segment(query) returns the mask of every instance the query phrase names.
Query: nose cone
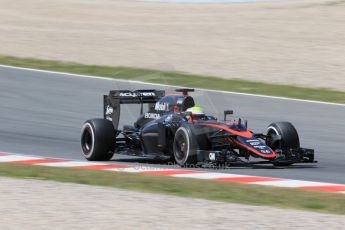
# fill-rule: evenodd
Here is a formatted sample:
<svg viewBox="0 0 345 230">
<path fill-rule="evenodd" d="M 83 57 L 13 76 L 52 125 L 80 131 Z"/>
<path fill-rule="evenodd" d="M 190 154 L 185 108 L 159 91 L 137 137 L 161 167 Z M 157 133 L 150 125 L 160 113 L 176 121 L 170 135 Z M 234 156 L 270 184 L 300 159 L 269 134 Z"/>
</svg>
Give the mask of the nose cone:
<svg viewBox="0 0 345 230">
<path fill-rule="evenodd" d="M 267 159 L 274 159 L 276 158 L 276 154 L 273 150 L 260 140 L 256 138 L 249 138 L 237 137 L 236 139 L 236 143 L 243 148 L 247 149 L 248 150 L 253 154 L 262 158 Z"/>
</svg>

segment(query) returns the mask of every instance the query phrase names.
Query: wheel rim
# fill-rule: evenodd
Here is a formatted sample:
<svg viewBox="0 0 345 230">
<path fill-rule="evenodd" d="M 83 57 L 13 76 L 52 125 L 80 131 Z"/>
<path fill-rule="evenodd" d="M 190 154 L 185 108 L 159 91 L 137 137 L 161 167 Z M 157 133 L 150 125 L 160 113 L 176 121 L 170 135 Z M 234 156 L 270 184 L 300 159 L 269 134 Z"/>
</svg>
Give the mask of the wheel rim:
<svg viewBox="0 0 345 230">
<path fill-rule="evenodd" d="M 81 142 L 82 148 L 84 155 L 89 155 L 90 151 L 91 152 L 93 145 L 93 137 L 92 132 L 89 126 L 87 126 L 84 130 L 84 131 L 82 135 L 82 140 Z"/>
<path fill-rule="evenodd" d="M 281 147 L 281 141 L 273 142 L 272 143 L 272 139 L 275 138 L 273 137 L 279 135 L 275 130 L 271 129 L 269 129 L 267 133 L 267 136 L 270 136 L 271 141 L 269 142 L 268 143 L 269 146 L 274 150 L 278 148 L 280 145 Z"/>
<path fill-rule="evenodd" d="M 184 133 L 180 133 L 176 136 L 175 147 L 175 155 L 176 159 L 182 161 L 185 157 L 189 147 L 186 138 L 183 134 Z"/>
</svg>

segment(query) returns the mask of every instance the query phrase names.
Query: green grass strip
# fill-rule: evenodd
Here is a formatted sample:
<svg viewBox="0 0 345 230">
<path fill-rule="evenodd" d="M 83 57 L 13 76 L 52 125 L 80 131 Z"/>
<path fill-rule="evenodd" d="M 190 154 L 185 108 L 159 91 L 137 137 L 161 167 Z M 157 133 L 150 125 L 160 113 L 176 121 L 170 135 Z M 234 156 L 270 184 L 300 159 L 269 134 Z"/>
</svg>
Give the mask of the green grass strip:
<svg viewBox="0 0 345 230">
<path fill-rule="evenodd" d="M 6 56 L 0 56 L 0 64 L 21 67 L 31 68 L 55 71 L 106 77 L 141 81 L 145 82 L 166 84 L 171 85 L 177 85 L 185 87 L 192 87 L 227 91 L 262 95 L 277 96 L 300 99 L 339 103 L 345 103 L 345 92 L 338 91 L 320 88 L 309 88 L 285 85 L 271 84 L 238 80 L 233 80 L 225 79 L 209 76 L 203 76 L 178 72 L 172 72 L 126 67 L 117 67 L 90 65 L 86 65 L 74 63 L 55 61 L 43 60 L 28 58 L 21 58 Z M 235 78 L 240 78 L 240 76 L 232 76 Z"/>
<path fill-rule="evenodd" d="M 26 178 L 67 182 L 91 185 L 105 186 L 144 192 L 157 193 L 186 197 L 199 198 L 226 202 L 256 205 L 271 206 L 283 208 L 296 209 L 345 215 L 345 195 L 341 194 L 334 194 L 322 192 L 315 192 L 284 188 L 277 188 L 265 186 L 239 184 L 235 183 L 206 180 L 189 179 L 137 174 L 118 172 L 95 171 L 82 169 L 47 167 L 43 166 L 21 165 L 9 163 L 0 163 L 0 176 L 20 178 Z"/>
</svg>

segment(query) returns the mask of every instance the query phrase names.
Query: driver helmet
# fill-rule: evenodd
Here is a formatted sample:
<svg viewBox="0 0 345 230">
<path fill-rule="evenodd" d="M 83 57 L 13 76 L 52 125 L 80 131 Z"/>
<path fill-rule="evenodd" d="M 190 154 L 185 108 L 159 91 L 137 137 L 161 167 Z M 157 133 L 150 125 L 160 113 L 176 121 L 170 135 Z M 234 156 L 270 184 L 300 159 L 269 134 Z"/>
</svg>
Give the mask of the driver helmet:
<svg viewBox="0 0 345 230">
<path fill-rule="evenodd" d="M 195 106 L 190 108 L 189 108 L 185 111 L 187 112 L 191 112 L 192 114 L 192 116 L 187 116 L 187 118 L 190 122 L 192 120 L 190 119 L 197 120 L 204 119 L 205 117 L 204 109 L 200 107 Z"/>
</svg>

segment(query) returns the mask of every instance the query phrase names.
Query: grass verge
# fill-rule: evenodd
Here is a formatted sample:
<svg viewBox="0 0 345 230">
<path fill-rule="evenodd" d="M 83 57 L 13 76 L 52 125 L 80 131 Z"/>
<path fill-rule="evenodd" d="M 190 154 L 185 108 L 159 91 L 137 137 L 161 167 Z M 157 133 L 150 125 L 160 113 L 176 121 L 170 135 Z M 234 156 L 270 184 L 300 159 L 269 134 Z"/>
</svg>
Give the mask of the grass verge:
<svg viewBox="0 0 345 230">
<path fill-rule="evenodd" d="M 56 168 L 40 166 L 21 165 L 10 163 L 0 163 L 0 176 L 20 178 L 27 178 L 65 182 L 112 187 L 117 188 L 146 192 L 167 194 L 177 196 L 198 198 L 228 202 L 255 205 L 261 205 L 305 210 L 330 213 L 345 215 L 345 196 L 341 194 L 334 194 L 282 188 L 276 188 L 264 186 L 238 184 L 234 183 L 205 180 L 189 179 L 136 174 L 116 172 L 96 171 L 82 169 L 62 168 Z"/>
<path fill-rule="evenodd" d="M 0 56 L 0 64 L 21 67 L 31 68 L 55 71 L 98 76 L 132 80 L 154 83 L 158 83 L 172 85 L 177 85 L 185 87 L 192 87 L 228 91 L 263 95 L 287 97 L 291 98 L 312 100 L 339 103 L 345 103 L 345 92 L 319 88 L 309 88 L 293 86 L 262 83 L 238 80 L 233 80 L 225 79 L 209 76 L 203 76 L 190 74 L 179 72 L 172 72 L 126 67 L 117 67 L 90 65 L 84 65 L 76 63 L 72 63 L 56 61 L 34 59 L 30 58 L 20 58 L 8 56 Z"/>
</svg>

